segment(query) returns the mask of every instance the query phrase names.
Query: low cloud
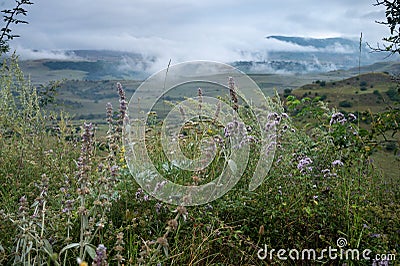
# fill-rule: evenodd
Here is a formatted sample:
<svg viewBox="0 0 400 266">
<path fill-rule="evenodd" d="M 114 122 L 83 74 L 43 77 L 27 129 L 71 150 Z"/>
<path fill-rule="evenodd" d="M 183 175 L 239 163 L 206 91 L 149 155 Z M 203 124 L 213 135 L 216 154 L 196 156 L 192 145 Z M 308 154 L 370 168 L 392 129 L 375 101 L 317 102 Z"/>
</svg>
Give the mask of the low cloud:
<svg viewBox="0 0 400 266">
<path fill-rule="evenodd" d="M 250 2 L 242 0 L 234 1 L 192 1 L 174 0 L 167 2 L 159 0 L 141 0 L 133 2 L 126 0 L 107 1 L 103 0 L 96 1 L 96 5 L 91 5 L 78 0 L 60 1 L 42 0 L 29 7 L 28 15 L 29 25 L 16 25 L 14 31 L 23 37 L 12 40 L 11 45 L 17 45 L 18 52 L 26 58 L 36 58 L 45 57 L 55 59 L 62 59 L 71 55 L 61 52 L 66 50 L 95 49 L 119 50 L 139 53 L 147 57 L 156 57 L 155 68 L 165 67 L 171 58 L 174 63 L 190 60 L 198 59 L 228 62 L 242 60 L 268 60 L 268 51 L 296 51 L 313 52 L 315 48 L 307 47 L 265 39 L 267 35 L 278 35 L 320 37 L 347 36 L 356 38 L 362 30 L 367 41 L 372 42 L 379 40 L 385 27 L 374 22 L 385 13 L 364 0 L 345 1 L 341 0 L 317 4 L 311 0 L 299 1 L 289 0 L 284 3 L 259 0 Z M 348 47 L 333 46 L 329 48 L 339 52 L 347 53 Z M 49 52 L 45 50 L 55 50 L 59 52 Z M 39 49 L 32 52 L 28 49 Z"/>
<path fill-rule="evenodd" d="M 33 50 L 19 46 L 12 49 L 15 50 L 21 60 L 35 60 L 44 59 L 63 60 L 79 60 L 80 58 L 75 55 L 72 51 L 52 50 Z"/>
</svg>

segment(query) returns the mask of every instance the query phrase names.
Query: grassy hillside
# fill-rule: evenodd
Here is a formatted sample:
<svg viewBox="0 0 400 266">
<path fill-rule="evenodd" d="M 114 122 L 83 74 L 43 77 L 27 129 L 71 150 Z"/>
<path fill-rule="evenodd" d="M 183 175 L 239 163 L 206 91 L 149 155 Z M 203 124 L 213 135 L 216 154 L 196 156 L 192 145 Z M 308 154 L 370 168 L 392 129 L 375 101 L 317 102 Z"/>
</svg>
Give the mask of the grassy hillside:
<svg viewBox="0 0 400 266">
<path fill-rule="evenodd" d="M 358 76 L 354 76 L 351 71 L 336 71 L 318 74 L 298 75 L 256 74 L 250 76 L 259 86 L 265 95 L 272 96 L 276 90 L 280 93 L 291 93 L 299 97 L 321 97 L 332 106 L 336 106 L 346 111 L 361 111 L 369 110 L 373 112 L 384 110 L 388 104 L 393 104 L 395 98 L 390 98 L 387 92 L 394 89 L 396 85 L 387 73 L 368 73 Z M 76 119 L 88 119 L 103 123 L 105 105 L 110 101 L 115 107 L 118 103 L 114 96 L 116 83 L 121 82 L 125 88 L 128 99 L 132 96 L 135 90 L 142 82 L 138 80 L 117 80 L 113 79 L 97 80 L 84 80 L 86 74 L 79 70 L 63 69 L 48 71 L 45 66 L 50 62 L 30 61 L 23 64 L 31 77 L 36 76 L 32 83 L 38 83 L 39 79 L 44 83 L 49 80 L 56 80 L 59 76 L 66 75 L 67 79 L 63 81 L 57 91 L 57 109 L 63 108 L 71 114 Z M 184 96 L 189 97 L 196 96 L 197 90 L 197 85 L 192 88 L 187 87 L 170 91 L 164 99 L 174 101 Z M 375 68 L 384 69 L 392 69 L 399 68 L 400 64 L 375 65 Z M 200 85 L 204 90 L 206 94 L 210 95 L 212 89 L 206 85 Z M 166 109 L 157 105 L 158 111 Z"/>
<path fill-rule="evenodd" d="M 298 97 L 314 97 L 319 96 L 331 105 L 352 113 L 356 111 L 362 112 L 367 111 L 376 112 L 385 110 L 390 105 L 395 104 L 398 100 L 397 84 L 388 73 L 366 73 L 342 80 L 327 82 L 323 80 L 317 80 L 310 84 L 305 85 L 293 91 L 292 94 Z"/>
<path fill-rule="evenodd" d="M 372 146 L 371 158 L 375 161 L 375 165 L 387 176 L 394 178 L 398 177 L 400 169 L 398 154 L 398 150 L 400 143 L 400 136 L 396 130 L 389 130 L 384 133 L 385 128 L 380 127 L 382 117 L 376 114 L 381 113 L 389 119 L 393 115 L 399 114 L 400 92 L 399 84 L 394 80 L 392 76 L 386 73 L 366 73 L 338 81 L 327 82 L 323 80 L 317 80 L 292 91 L 286 90 L 284 96 L 293 95 L 300 99 L 320 99 L 327 103 L 332 108 L 337 108 L 338 111 L 345 113 L 356 113 L 359 119 L 358 122 L 360 127 L 367 130 L 378 131 L 383 130 L 378 139 Z M 299 126 L 314 122 L 311 113 L 306 116 L 295 118 Z M 398 128 L 397 121 L 393 119 L 393 128 Z"/>
</svg>

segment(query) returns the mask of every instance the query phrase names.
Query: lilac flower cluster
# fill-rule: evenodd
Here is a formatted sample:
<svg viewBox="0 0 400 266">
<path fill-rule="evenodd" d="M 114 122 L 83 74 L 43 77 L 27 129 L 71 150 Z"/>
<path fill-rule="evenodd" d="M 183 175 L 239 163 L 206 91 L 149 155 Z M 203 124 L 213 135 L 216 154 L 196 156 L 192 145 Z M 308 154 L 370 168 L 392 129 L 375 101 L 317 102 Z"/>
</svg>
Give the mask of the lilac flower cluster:
<svg viewBox="0 0 400 266">
<path fill-rule="evenodd" d="M 64 213 L 70 214 L 73 209 L 74 204 L 75 200 L 71 199 L 66 199 L 68 200 L 65 200 L 63 204 L 64 205 L 64 209 L 63 207 L 62 211 Z"/>
<path fill-rule="evenodd" d="M 109 125 L 111 125 L 113 122 L 113 107 L 111 103 L 109 101 L 106 105 L 106 110 L 107 120 L 106 120 Z"/>
<path fill-rule="evenodd" d="M 144 192 L 142 188 L 138 188 L 138 189 L 135 194 L 135 198 L 140 202 L 144 201 L 148 201 L 150 200 L 149 195 Z"/>
<path fill-rule="evenodd" d="M 107 256 L 106 251 L 107 251 L 106 247 L 102 244 L 99 244 L 96 250 L 96 255 L 94 259 L 93 260 L 92 266 L 107 266 L 108 264 L 107 260 Z"/>
<path fill-rule="evenodd" d="M 93 149 L 93 127 L 92 123 L 84 123 L 81 144 L 81 151 L 80 156 L 77 163 L 78 168 L 77 175 L 77 180 L 80 185 L 80 188 L 78 188 L 78 194 L 85 195 L 90 193 L 89 188 L 91 185 L 90 181 L 89 176 L 91 165 L 91 160 Z"/>
<path fill-rule="evenodd" d="M 335 167 L 339 167 L 344 165 L 343 162 L 340 161 L 340 160 L 336 160 L 332 162 L 332 165 Z"/>
<path fill-rule="evenodd" d="M 324 178 L 326 178 L 332 176 L 332 174 L 330 170 L 331 169 L 324 169 L 320 172 L 322 173 Z"/>
<path fill-rule="evenodd" d="M 356 114 L 355 116 L 353 113 L 350 113 L 348 116 L 349 121 L 351 122 L 357 120 Z"/>
<path fill-rule="evenodd" d="M 277 126 L 281 123 L 282 119 L 287 119 L 288 117 L 289 116 L 285 113 L 279 114 L 275 112 L 271 112 L 273 113 L 269 113 L 267 117 L 268 122 L 266 123 L 264 128 L 265 130 L 266 131 L 275 130 Z M 285 125 L 285 130 L 287 130 L 287 125 Z"/>
<path fill-rule="evenodd" d="M 203 93 L 201 88 L 198 88 L 198 96 L 199 110 L 200 110 L 202 109 L 203 97 L 202 98 Z"/>
<path fill-rule="evenodd" d="M 337 123 L 343 125 L 348 121 L 352 122 L 353 121 L 357 120 L 357 116 L 351 113 L 348 116 L 348 120 L 346 119 L 344 114 L 340 112 L 339 112 L 332 114 L 330 121 L 330 125 L 337 124 Z"/>
<path fill-rule="evenodd" d="M 298 162 L 297 169 L 300 170 L 301 173 L 305 173 L 307 171 L 312 171 L 313 168 L 310 166 L 309 166 L 312 162 L 312 161 L 309 157 L 305 157 L 303 158 Z"/>
<path fill-rule="evenodd" d="M 157 214 L 161 214 L 160 213 L 163 207 L 163 204 L 159 202 L 158 201 L 155 205 L 155 209 Z"/>
<path fill-rule="evenodd" d="M 23 217 L 24 217 L 29 208 L 28 205 L 29 207 L 26 196 L 25 195 L 23 196 L 19 199 L 19 206 L 18 211 L 20 216 Z"/>
<path fill-rule="evenodd" d="M 231 99 L 233 106 L 233 108 L 237 113 L 238 109 L 238 99 L 237 94 L 233 77 L 229 77 L 228 81 L 228 85 L 230 93 Z"/>
<path fill-rule="evenodd" d="M 373 259 L 373 261 L 372 266 L 388 266 L 390 265 L 390 261 L 388 260 L 379 260 Z"/>
<path fill-rule="evenodd" d="M 347 121 L 347 120 L 344 115 L 343 113 L 339 112 L 335 113 L 331 116 L 330 122 L 330 126 L 331 125 L 338 123 L 342 124 L 343 126 Z"/>
<path fill-rule="evenodd" d="M 127 103 L 126 99 L 125 92 L 122 87 L 121 83 L 117 82 L 117 87 L 119 95 L 119 102 L 120 104 L 119 109 L 118 126 L 119 124 L 118 132 L 122 132 L 122 126 L 126 117 L 128 101 Z"/>
<path fill-rule="evenodd" d="M 233 121 L 228 123 L 224 129 L 224 134 L 225 138 L 234 138 L 238 143 L 237 147 L 232 147 L 240 149 L 243 145 L 250 142 L 254 142 L 257 140 L 252 136 L 247 134 L 247 129 L 245 124 L 236 120 Z"/>
<path fill-rule="evenodd" d="M 243 134 L 241 135 L 247 134 L 247 131 L 244 123 L 234 120 L 234 121 L 227 123 L 226 127 L 224 129 L 224 136 L 227 138 L 236 135 Z"/>
</svg>

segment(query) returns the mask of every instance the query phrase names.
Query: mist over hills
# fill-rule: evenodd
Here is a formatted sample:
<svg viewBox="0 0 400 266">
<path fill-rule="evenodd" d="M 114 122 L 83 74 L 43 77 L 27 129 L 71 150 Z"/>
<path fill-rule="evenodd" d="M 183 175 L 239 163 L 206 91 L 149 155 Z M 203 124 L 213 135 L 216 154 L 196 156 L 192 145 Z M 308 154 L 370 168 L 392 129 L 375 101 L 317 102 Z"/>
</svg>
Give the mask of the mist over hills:
<svg viewBox="0 0 400 266">
<path fill-rule="evenodd" d="M 367 44 L 354 40 L 343 38 L 331 38 L 319 39 L 299 37 L 277 36 L 267 36 L 268 44 L 265 50 L 253 51 L 239 51 L 247 59 L 224 63 L 230 64 L 249 74 L 301 74 L 318 73 L 339 70 L 346 70 L 360 66 L 365 66 L 384 61 L 399 61 L 399 56 L 388 56 L 384 53 L 372 53 Z M 94 80 L 127 79 L 144 79 L 160 69 L 155 69 L 155 65 L 160 65 L 159 58 L 153 55 L 145 55 L 133 52 L 102 50 L 35 51 L 23 51 L 21 65 L 23 70 L 30 75 L 33 81 L 45 81 L 60 78 Z M 168 62 L 164 62 L 163 66 L 167 67 Z"/>
<path fill-rule="evenodd" d="M 275 39 L 280 41 L 287 42 L 307 47 L 312 47 L 320 49 L 337 46 L 341 46 L 347 50 L 352 49 L 358 49 L 359 45 L 359 42 L 352 40 L 344 38 L 337 37 L 333 38 L 327 38 L 321 39 L 313 38 L 295 37 L 285 36 L 281 36 L 277 35 L 279 36 L 269 36 L 265 38 L 270 39 Z"/>
<path fill-rule="evenodd" d="M 345 70 L 356 67 L 360 64 L 362 66 L 373 64 L 377 62 L 388 61 L 398 61 L 400 57 L 396 55 L 390 56 L 386 53 L 374 53 L 367 44 L 362 42 L 360 46 L 360 41 L 343 38 L 326 38 L 322 39 L 298 37 L 278 36 L 269 36 L 265 38 L 279 44 L 288 44 L 292 45 L 291 50 L 273 50 L 268 52 L 268 60 L 256 61 L 245 61 L 233 62 L 234 66 L 247 73 L 263 73 L 300 74 L 324 72 L 339 70 Z"/>
</svg>

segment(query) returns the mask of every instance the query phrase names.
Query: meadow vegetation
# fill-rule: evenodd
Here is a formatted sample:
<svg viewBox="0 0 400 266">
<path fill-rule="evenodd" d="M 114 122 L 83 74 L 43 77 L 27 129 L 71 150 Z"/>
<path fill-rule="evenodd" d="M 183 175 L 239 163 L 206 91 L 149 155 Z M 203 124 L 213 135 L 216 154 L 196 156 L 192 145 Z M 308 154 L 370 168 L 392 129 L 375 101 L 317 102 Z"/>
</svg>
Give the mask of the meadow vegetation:
<svg viewBox="0 0 400 266">
<path fill-rule="evenodd" d="M 372 265 L 373 260 L 347 261 L 339 258 L 333 261 L 326 257 L 314 260 L 280 260 L 275 256 L 260 261 L 256 253 L 266 245 L 272 249 L 313 249 L 320 251 L 329 246 L 336 247 L 338 237 L 347 238 L 347 248 L 372 249 L 371 258 L 376 254 L 394 254 L 399 260 L 400 240 L 400 181 L 397 176 L 386 176 L 371 158 L 375 151 L 387 147 L 394 156 L 387 157 L 393 167 L 399 169 L 399 131 L 400 116 L 398 106 L 393 102 L 391 108 L 368 114 L 339 111 L 317 97 L 298 97 L 290 93 L 283 99 L 277 95 L 269 97 L 274 108 L 269 125 L 257 126 L 249 112 L 249 106 L 238 106 L 238 113 L 253 130 L 248 133 L 252 136 L 250 160 L 244 175 L 236 186 L 220 199 L 205 205 L 193 207 L 174 206 L 155 200 L 141 189 L 130 174 L 124 159 L 125 149 L 122 144 L 122 122 L 126 113 L 127 100 L 121 83 L 115 84 L 114 90 L 120 106 L 104 105 L 104 120 L 108 124 L 104 134 L 98 134 L 98 125 L 86 120 L 78 129 L 65 112 L 47 107 L 46 94 L 41 94 L 24 76 L 18 65 L 17 58 L 13 57 L 2 64 L 0 82 L 0 216 L 0 264 L 6 265 L 172 265 L 318 265 L 323 263 L 339 265 Z M 176 182 L 183 184 L 202 184 L 214 178 L 226 165 L 223 151 L 229 142 L 225 135 L 224 127 L 205 120 L 195 121 L 186 125 L 180 141 L 188 157 L 196 157 L 198 139 L 208 136 L 221 140 L 221 146 L 209 169 L 193 172 L 181 172 L 166 160 L 157 137 L 160 133 L 161 125 L 156 119 L 148 125 L 147 135 L 149 151 L 157 168 Z M 255 168 L 255 158 L 260 155 L 259 140 L 260 130 L 267 130 L 272 124 L 276 129 L 277 149 L 272 167 L 262 185 L 254 191 L 248 191 L 248 184 Z M 385 94 L 375 86 L 369 90 L 373 96 Z M 228 93 L 220 96 L 227 104 L 232 104 Z M 368 127 L 361 127 L 363 119 L 369 121 Z"/>
</svg>

